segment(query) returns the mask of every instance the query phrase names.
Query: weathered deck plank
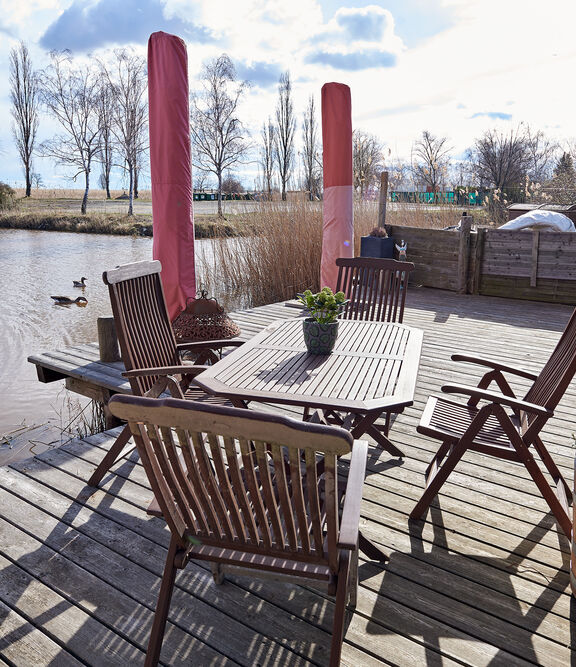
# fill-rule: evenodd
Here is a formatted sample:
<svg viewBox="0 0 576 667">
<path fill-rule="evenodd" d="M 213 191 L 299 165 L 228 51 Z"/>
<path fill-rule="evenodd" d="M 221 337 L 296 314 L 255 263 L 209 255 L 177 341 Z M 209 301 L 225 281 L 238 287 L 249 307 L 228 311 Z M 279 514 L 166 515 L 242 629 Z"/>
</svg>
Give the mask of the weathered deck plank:
<svg viewBox="0 0 576 667">
<path fill-rule="evenodd" d="M 378 664 L 565 665 L 574 662 L 573 607 L 569 593 L 568 546 L 523 467 L 469 453 L 454 472 L 423 523 L 409 524 L 407 517 L 422 490 L 424 470 L 437 445 L 414 431 L 427 396 L 449 381 L 470 384 L 480 375 L 480 367 L 452 363 L 449 356 L 456 351 L 489 355 L 537 371 L 552 350 L 572 308 L 415 289 L 409 292 L 405 323 L 425 329 L 424 346 L 415 401 L 393 424 L 391 436 L 407 454 L 401 463 L 371 447 L 362 512 L 362 531 L 391 556 L 386 566 L 361 560 L 358 608 L 347 630 L 342 663 L 353 666 Z M 112 664 L 122 656 L 140 665 L 168 540 L 163 523 L 144 514 L 151 496 L 142 467 L 134 454 L 106 476 L 101 490 L 88 492 L 86 481 L 114 438 L 112 433 L 93 436 L 4 469 L 0 479 L 0 564 L 0 614 L 12 641 L 0 643 L 0 660 L 24 664 L 28 655 L 36 657 L 35 664 Z M 332 600 L 307 588 L 237 578 L 221 587 L 214 586 L 206 565 L 198 562 L 179 575 L 162 660 L 167 664 L 327 664 Z M 551 452 L 569 479 L 573 470 L 572 434 L 576 391 L 573 385 L 545 433 Z M 299 310 L 276 304 L 233 315 L 247 337 L 278 317 L 299 316 Z M 99 366 L 96 345 L 77 345 L 56 355 L 64 363 Z M 126 390 L 117 365 L 108 365 L 101 376 L 117 378 L 116 392 Z"/>
</svg>

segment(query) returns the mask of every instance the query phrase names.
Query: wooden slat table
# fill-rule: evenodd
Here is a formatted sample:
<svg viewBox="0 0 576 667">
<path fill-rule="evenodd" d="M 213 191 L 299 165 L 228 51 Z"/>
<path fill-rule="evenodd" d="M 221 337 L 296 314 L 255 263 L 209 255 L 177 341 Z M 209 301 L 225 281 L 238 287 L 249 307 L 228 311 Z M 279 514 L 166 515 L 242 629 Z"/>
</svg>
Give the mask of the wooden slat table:
<svg viewBox="0 0 576 667">
<path fill-rule="evenodd" d="M 208 392 L 229 398 L 235 405 L 245 407 L 250 401 L 301 406 L 305 408 L 344 412 L 355 416 L 350 429 L 355 439 L 368 433 L 389 451 L 398 456 L 403 455 L 373 424 L 384 413 L 398 413 L 412 404 L 423 338 L 423 331 L 402 324 L 346 320 L 340 321 L 338 337 L 334 351 L 329 355 L 310 355 L 306 350 L 300 320 L 278 320 L 197 377 L 196 383 Z"/>
</svg>

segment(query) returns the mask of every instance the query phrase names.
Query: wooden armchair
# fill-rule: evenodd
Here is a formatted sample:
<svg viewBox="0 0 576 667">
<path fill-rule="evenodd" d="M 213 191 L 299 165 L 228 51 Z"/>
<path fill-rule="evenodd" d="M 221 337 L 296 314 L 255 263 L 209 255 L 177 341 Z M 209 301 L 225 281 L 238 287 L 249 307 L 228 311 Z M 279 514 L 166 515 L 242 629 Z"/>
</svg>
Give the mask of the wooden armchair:
<svg viewBox="0 0 576 667">
<path fill-rule="evenodd" d="M 158 260 L 137 262 L 120 266 L 103 274 L 103 280 L 108 286 L 112 309 L 123 361 L 126 369 L 123 375 L 128 378 L 134 395 L 156 397 L 168 391 L 172 396 L 194 400 L 222 401 L 216 397 L 210 397 L 193 384 L 194 377 L 207 367 L 202 362 L 212 362 L 218 358 L 217 354 L 225 347 L 242 345 L 242 340 L 219 340 L 177 344 L 168 314 L 160 274 L 162 265 Z M 105 474 L 120 456 L 130 437 L 130 429 L 126 426 L 89 480 L 89 485 L 97 486 Z M 186 365 L 182 363 L 179 353 L 186 350 L 196 352 L 198 361 L 193 365 Z"/>
<path fill-rule="evenodd" d="M 545 446 L 540 435 L 576 373 L 576 309 L 551 356 L 538 375 L 493 361 L 457 354 L 451 358 L 456 361 L 482 365 L 488 369 L 476 387 L 446 385 L 441 388 L 444 393 L 456 393 L 470 397 L 465 404 L 438 397 L 429 397 L 417 431 L 443 442 L 426 470 L 426 489 L 409 516 L 413 519 L 420 519 L 464 453 L 469 450 L 507 460 L 523 463 L 552 511 L 565 534 L 570 538 L 572 527 L 567 500 L 572 497 L 572 491 Z M 532 380 L 533 384 L 523 398 L 517 398 L 506 378 L 506 374 Z M 552 486 L 545 477 L 542 464 L 550 475 Z M 492 391 L 488 389 L 493 382 L 501 391 Z M 533 451 L 537 453 L 540 465 L 534 456 Z"/>
<path fill-rule="evenodd" d="M 329 593 L 336 596 L 330 664 L 339 665 L 344 630 L 346 605 L 355 606 L 356 598 L 360 504 L 366 464 L 366 442 L 354 440 L 344 429 L 301 422 L 282 416 L 172 399 L 154 399 L 116 395 L 109 403 L 112 414 L 128 421 L 150 483 L 171 532 L 171 538 L 145 664 L 149 667 L 158 663 L 176 572 L 194 558 L 212 562 L 215 582 L 220 584 L 225 570 L 265 571 L 327 585 Z M 346 485 L 337 475 L 337 459 L 353 450 Z"/>
<path fill-rule="evenodd" d="M 340 316 L 341 319 L 363 320 L 402 323 L 410 271 L 414 270 L 413 263 L 384 258 L 374 258 L 357 257 L 353 258 L 338 258 L 335 264 L 339 267 L 336 291 L 343 291 L 349 300 Z M 362 424 L 365 431 L 383 448 L 395 456 L 403 457 L 403 453 L 388 438 L 391 415 L 390 411 L 384 411 L 384 424 L 375 423 L 382 414 L 352 414 L 346 415 L 333 411 L 324 411 L 322 418 L 325 422 L 345 426 L 348 430 Z M 401 409 L 395 408 L 394 413 L 400 413 Z"/>
</svg>

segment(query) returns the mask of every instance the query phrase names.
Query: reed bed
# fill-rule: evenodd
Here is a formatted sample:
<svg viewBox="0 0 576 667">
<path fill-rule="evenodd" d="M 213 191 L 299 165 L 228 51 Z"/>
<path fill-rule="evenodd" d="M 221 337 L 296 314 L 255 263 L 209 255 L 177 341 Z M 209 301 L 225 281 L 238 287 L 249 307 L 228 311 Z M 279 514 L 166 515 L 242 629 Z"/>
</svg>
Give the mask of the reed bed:
<svg viewBox="0 0 576 667">
<path fill-rule="evenodd" d="M 316 291 L 321 288 L 319 273 L 322 245 L 322 204 L 317 202 L 294 201 L 289 203 L 263 202 L 257 211 L 245 217 L 254 233 L 235 242 L 225 238 L 213 238 L 211 247 L 197 258 L 199 281 L 209 292 L 222 298 L 233 294 L 235 302 L 241 301 L 243 306 L 255 306 L 294 298 L 296 294 L 308 288 Z M 462 212 L 461 208 L 429 209 L 394 206 L 387 213 L 387 224 L 439 228 L 457 224 Z M 378 224 L 378 204 L 374 202 L 357 202 L 354 209 L 355 255 L 360 255 L 360 237 L 369 233 Z"/>
</svg>

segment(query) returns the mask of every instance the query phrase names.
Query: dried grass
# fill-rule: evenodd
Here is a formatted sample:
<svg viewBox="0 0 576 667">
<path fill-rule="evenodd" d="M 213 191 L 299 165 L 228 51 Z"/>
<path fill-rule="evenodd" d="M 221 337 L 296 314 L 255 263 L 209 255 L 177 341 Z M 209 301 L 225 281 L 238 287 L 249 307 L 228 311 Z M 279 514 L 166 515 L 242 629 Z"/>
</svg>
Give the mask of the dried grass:
<svg viewBox="0 0 576 667">
<path fill-rule="evenodd" d="M 32 189 L 30 199 L 53 200 L 69 199 L 77 201 L 79 205 L 84 195 L 84 189 L 72 189 L 59 188 L 55 189 L 45 188 Z M 92 189 L 89 190 L 89 200 L 106 200 L 106 190 Z M 139 190 L 139 195 L 138 200 L 145 201 L 151 201 L 151 190 Z M 110 190 L 111 199 L 115 199 L 126 193 L 124 190 Z M 21 188 L 15 188 L 16 195 L 18 199 L 25 197 L 25 189 Z"/>
<path fill-rule="evenodd" d="M 256 212 L 246 217 L 255 231 L 254 236 L 246 237 L 239 243 L 231 243 L 229 239 L 214 238 L 210 252 L 199 258 L 198 267 L 201 281 L 211 293 L 217 294 L 223 288 L 225 292 L 244 295 L 245 305 L 255 306 L 294 298 L 295 294 L 309 288 L 315 291 L 321 288 L 319 284 L 319 272 L 322 244 L 322 204 L 315 202 L 294 201 L 286 204 L 272 202 L 262 203 Z M 387 224 L 441 228 L 458 223 L 462 209 L 444 209 L 424 210 L 414 207 L 408 208 L 395 208 L 388 211 Z M 354 255 L 359 255 L 360 236 L 368 234 L 377 224 L 378 208 L 377 202 L 357 202 L 354 211 L 355 241 Z"/>
</svg>

